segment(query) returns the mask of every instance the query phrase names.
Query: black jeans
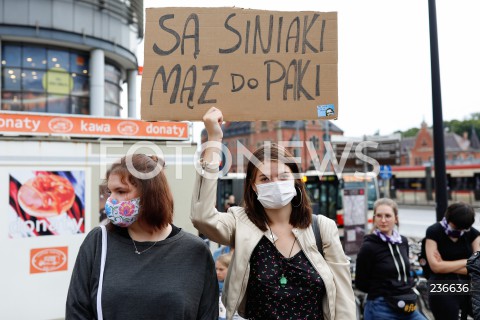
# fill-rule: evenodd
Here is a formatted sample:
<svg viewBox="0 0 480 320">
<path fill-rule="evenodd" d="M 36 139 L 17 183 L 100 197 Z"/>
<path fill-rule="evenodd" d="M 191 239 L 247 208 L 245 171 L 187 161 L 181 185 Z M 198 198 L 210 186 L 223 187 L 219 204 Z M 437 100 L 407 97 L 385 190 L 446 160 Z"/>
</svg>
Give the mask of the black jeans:
<svg viewBox="0 0 480 320">
<path fill-rule="evenodd" d="M 472 309 L 471 300 L 470 296 L 466 295 L 430 295 L 429 300 L 430 308 L 436 320 L 458 320 L 459 311 L 462 309 L 467 311 L 469 315 L 472 315 Z"/>
</svg>

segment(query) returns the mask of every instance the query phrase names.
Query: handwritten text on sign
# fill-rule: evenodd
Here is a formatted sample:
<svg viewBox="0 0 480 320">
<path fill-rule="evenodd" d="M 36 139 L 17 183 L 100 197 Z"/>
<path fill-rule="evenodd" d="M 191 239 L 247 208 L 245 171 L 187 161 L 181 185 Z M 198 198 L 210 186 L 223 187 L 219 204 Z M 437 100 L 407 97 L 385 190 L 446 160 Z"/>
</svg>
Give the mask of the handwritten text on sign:
<svg viewBox="0 0 480 320">
<path fill-rule="evenodd" d="M 278 12 L 232 8 L 156 8 L 147 10 L 145 46 L 145 63 L 142 84 L 142 119 L 149 120 L 167 119 L 172 120 L 199 120 L 212 104 L 221 108 L 227 120 L 265 120 L 314 119 L 321 117 L 316 106 L 328 104 L 332 105 L 335 113 L 327 117 L 334 118 L 338 115 L 337 64 L 338 57 L 337 44 L 337 24 L 336 13 L 304 12 Z"/>
</svg>

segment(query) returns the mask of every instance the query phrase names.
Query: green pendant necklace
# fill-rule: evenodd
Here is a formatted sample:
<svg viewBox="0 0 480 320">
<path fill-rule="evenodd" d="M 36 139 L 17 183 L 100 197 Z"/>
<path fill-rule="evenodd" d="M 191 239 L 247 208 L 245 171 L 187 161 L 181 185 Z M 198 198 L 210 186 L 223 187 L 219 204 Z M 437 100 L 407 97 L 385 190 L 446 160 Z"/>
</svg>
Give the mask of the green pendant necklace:
<svg viewBox="0 0 480 320">
<path fill-rule="evenodd" d="M 291 258 L 291 254 L 293 250 L 296 240 L 297 240 L 295 236 L 288 258 L 285 258 L 276 247 L 276 243 L 274 239 L 272 231 L 267 222 L 267 225 L 270 231 L 272 239 L 272 241 L 278 253 L 280 254 L 282 263 L 282 274 L 279 281 L 281 287 L 284 288 L 288 282 L 287 278 L 285 276 L 285 265 Z"/>
</svg>

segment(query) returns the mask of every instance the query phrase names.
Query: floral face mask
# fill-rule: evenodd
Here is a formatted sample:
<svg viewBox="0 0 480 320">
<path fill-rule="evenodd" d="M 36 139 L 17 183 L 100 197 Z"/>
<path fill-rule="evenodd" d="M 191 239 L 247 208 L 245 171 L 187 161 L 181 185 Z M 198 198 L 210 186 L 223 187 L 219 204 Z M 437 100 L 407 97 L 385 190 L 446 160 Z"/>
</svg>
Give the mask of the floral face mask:
<svg viewBox="0 0 480 320">
<path fill-rule="evenodd" d="M 130 200 L 117 202 L 118 201 L 109 197 L 106 202 L 105 207 L 106 214 L 109 220 L 114 224 L 121 227 L 127 227 L 133 224 L 137 220 L 139 212 L 140 204 L 140 198 L 135 198 Z"/>
</svg>

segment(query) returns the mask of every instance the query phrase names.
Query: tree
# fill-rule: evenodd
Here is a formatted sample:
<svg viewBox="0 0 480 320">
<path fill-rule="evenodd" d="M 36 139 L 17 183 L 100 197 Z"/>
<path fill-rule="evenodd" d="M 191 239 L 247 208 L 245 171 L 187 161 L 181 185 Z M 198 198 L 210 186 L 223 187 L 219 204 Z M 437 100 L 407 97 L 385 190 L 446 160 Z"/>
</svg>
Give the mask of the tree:
<svg viewBox="0 0 480 320">
<path fill-rule="evenodd" d="M 413 137 L 415 137 L 419 131 L 421 129 L 417 128 L 411 128 L 407 130 L 402 132 L 403 131 L 397 130 L 399 131 L 395 131 L 395 133 L 400 133 L 402 136 L 402 138 Z"/>
<path fill-rule="evenodd" d="M 468 137 L 471 138 L 471 131 L 473 127 L 477 134 L 480 138 L 480 113 L 472 113 L 469 118 L 462 121 L 458 120 L 444 121 L 444 127 L 450 131 L 462 136 L 464 132 L 468 132 Z"/>
<path fill-rule="evenodd" d="M 464 132 L 468 132 L 468 138 L 471 139 L 471 131 L 473 127 L 476 132 L 477 136 L 480 137 L 480 113 L 473 113 L 466 119 L 462 120 L 458 120 L 444 121 L 444 127 L 446 131 L 454 133 L 463 136 Z M 411 128 L 405 131 L 398 130 L 394 132 L 401 134 L 403 138 L 411 137 L 415 137 L 420 129 L 418 128 Z"/>
</svg>

